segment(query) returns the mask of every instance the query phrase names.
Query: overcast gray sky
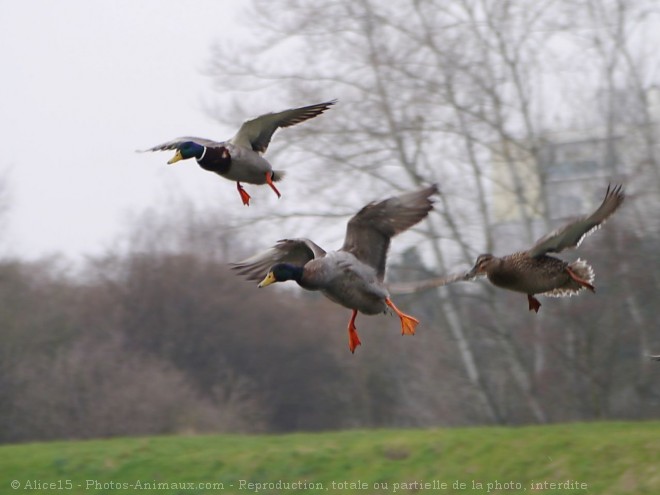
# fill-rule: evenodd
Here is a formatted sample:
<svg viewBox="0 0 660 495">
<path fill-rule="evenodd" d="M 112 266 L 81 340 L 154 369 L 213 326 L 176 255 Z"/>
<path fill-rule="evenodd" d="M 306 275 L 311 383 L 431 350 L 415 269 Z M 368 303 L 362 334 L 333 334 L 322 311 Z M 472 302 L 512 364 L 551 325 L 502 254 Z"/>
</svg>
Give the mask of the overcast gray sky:
<svg viewBox="0 0 660 495">
<path fill-rule="evenodd" d="M 233 206 L 240 206 L 233 184 L 226 181 L 212 180 L 196 166 L 165 166 L 169 153 L 139 154 L 134 152 L 181 135 L 195 135 L 221 139 L 230 137 L 236 129 L 223 128 L 204 113 L 204 105 L 216 103 L 218 96 L 211 90 L 211 80 L 202 73 L 209 60 L 211 44 L 240 38 L 246 0 L 110 0 L 15 1 L 0 0 L 0 68 L 0 124 L 2 139 L 0 171 L 9 182 L 11 207 L 4 251 L 31 258 L 58 252 L 74 257 L 103 250 L 120 233 L 130 214 L 180 195 L 227 195 Z"/>
</svg>

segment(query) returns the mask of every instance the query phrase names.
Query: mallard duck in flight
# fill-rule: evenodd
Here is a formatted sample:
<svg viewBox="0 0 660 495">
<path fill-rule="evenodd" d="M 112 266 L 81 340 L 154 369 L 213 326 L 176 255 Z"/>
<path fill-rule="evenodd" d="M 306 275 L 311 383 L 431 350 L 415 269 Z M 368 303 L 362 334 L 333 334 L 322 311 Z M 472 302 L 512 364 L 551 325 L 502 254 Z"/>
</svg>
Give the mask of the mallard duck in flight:
<svg viewBox="0 0 660 495">
<path fill-rule="evenodd" d="M 195 158 L 200 167 L 235 182 L 243 204 L 249 206 L 250 196 L 242 186 L 241 182 L 259 185 L 268 184 L 278 197 L 282 196 L 274 183 L 282 179 L 284 172 L 279 170 L 273 170 L 271 165 L 262 155 L 266 150 L 275 131 L 281 127 L 288 127 L 318 116 L 334 104 L 336 100 L 274 113 L 269 113 L 244 122 L 234 137 L 226 141 L 220 142 L 198 137 L 181 137 L 141 151 L 177 150 L 175 154 L 167 163 L 172 164 L 185 159 Z"/>
<path fill-rule="evenodd" d="M 431 196 L 439 191 L 435 185 L 429 187 L 365 205 L 348 223 L 344 243 L 339 251 L 327 252 L 309 239 L 303 238 L 281 240 L 269 250 L 232 265 L 241 274 L 252 280 L 262 280 L 257 287 L 265 287 L 275 282 L 294 280 L 304 289 L 321 292 L 332 301 L 353 311 L 348 326 L 349 349 L 352 353 L 361 344 L 355 324 L 358 312 L 369 315 L 384 313 L 390 307 L 400 318 L 402 334 L 414 334 L 419 320 L 400 311 L 392 301 L 384 282 L 387 255 L 391 238 L 415 225 L 428 215 L 432 208 Z"/>
<path fill-rule="evenodd" d="M 533 296 L 537 294 L 555 297 L 571 296 L 585 289 L 595 292 L 593 284 L 594 276 L 593 269 L 584 261 L 579 259 L 571 264 L 546 253 L 560 252 L 565 249 L 578 247 L 584 238 L 596 229 L 617 210 L 625 199 L 620 185 L 613 188 L 609 186 L 602 204 L 590 215 L 573 221 L 539 240 L 531 249 L 502 257 L 497 257 L 491 254 L 483 254 L 478 257 L 472 270 L 465 275 L 465 279 L 470 279 L 480 275 L 486 275 L 489 281 L 497 287 L 527 294 L 529 310 L 537 312 L 542 304 Z"/>
</svg>

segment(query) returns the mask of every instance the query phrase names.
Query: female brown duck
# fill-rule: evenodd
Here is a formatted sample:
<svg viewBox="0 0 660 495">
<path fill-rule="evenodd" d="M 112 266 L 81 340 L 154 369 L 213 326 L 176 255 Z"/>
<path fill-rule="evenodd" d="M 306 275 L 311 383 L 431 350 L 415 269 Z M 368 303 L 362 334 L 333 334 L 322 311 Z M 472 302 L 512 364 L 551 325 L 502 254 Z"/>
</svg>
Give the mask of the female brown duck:
<svg viewBox="0 0 660 495">
<path fill-rule="evenodd" d="M 541 239 L 529 250 L 502 257 L 497 257 L 491 254 L 482 254 L 477 259 L 475 265 L 465 278 L 469 279 L 481 275 L 486 275 L 490 282 L 499 287 L 510 290 L 527 294 L 529 309 L 538 312 L 541 304 L 533 295 L 538 294 L 555 297 L 571 296 L 585 289 L 595 291 L 593 284 L 594 276 L 593 269 L 584 261 L 579 259 L 571 264 L 546 253 L 559 252 L 565 249 L 578 247 L 583 239 L 600 225 L 617 210 L 625 198 L 620 185 L 613 188 L 608 187 L 604 200 L 597 210 L 590 215 L 571 222 Z"/>
<path fill-rule="evenodd" d="M 390 308 L 400 317 L 402 334 L 414 334 L 418 320 L 400 311 L 393 303 L 383 282 L 386 264 L 386 258 L 391 238 L 416 224 L 426 217 L 432 208 L 430 196 L 437 192 L 437 186 L 433 186 L 364 206 L 348 223 L 343 247 L 337 251 L 327 253 L 312 241 L 304 238 L 282 240 L 265 252 L 232 265 L 243 275 L 252 280 L 261 280 L 259 288 L 275 283 L 294 279 L 303 289 L 320 291 L 333 302 L 353 310 L 348 326 L 349 348 L 352 353 L 360 343 L 355 322 L 358 311 L 369 316 L 385 312 Z"/>
</svg>

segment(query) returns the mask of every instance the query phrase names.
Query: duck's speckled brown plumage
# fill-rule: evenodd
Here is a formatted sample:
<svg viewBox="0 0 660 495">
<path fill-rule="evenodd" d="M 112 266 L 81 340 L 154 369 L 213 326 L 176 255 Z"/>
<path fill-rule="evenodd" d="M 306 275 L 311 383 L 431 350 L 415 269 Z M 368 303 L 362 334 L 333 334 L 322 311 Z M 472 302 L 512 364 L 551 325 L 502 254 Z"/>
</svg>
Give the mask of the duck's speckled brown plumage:
<svg viewBox="0 0 660 495">
<path fill-rule="evenodd" d="M 617 210 L 625 199 L 620 185 L 613 188 L 608 187 L 604 200 L 596 211 L 588 216 L 572 221 L 553 233 L 541 238 L 529 251 L 523 251 L 502 257 L 497 257 L 489 253 L 480 255 L 471 271 L 465 277 L 473 278 L 479 275 L 486 275 L 490 282 L 498 287 L 527 294 L 530 310 L 538 311 L 541 305 L 534 295 L 539 294 L 556 297 L 571 296 L 585 289 L 595 290 L 593 286 L 594 274 L 593 269 L 583 260 L 578 260 L 570 264 L 546 253 L 577 247 L 586 236 L 601 225 L 605 220 Z"/>
<path fill-rule="evenodd" d="M 518 252 L 511 255 L 501 257 L 496 257 L 491 254 L 484 254 L 479 256 L 475 265 L 477 272 L 485 274 L 491 283 L 498 287 L 527 294 L 530 310 L 539 311 L 540 303 L 533 295 L 538 294 L 554 297 L 573 296 L 585 288 L 593 291 L 594 272 L 582 259 L 570 264 L 552 256 L 542 255 L 535 257 L 529 256 L 528 252 Z"/>
<path fill-rule="evenodd" d="M 531 257 L 525 252 L 520 252 L 499 258 L 489 254 L 481 255 L 476 262 L 481 266 L 490 281 L 496 286 L 527 294 L 534 294 L 571 295 L 585 288 L 568 275 L 566 268 L 583 273 L 586 276 L 580 277 L 591 283 L 594 274 L 585 273 L 581 267 L 586 265 L 581 259 L 572 264 L 551 256 L 543 255 L 537 257 Z"/>
</svg>

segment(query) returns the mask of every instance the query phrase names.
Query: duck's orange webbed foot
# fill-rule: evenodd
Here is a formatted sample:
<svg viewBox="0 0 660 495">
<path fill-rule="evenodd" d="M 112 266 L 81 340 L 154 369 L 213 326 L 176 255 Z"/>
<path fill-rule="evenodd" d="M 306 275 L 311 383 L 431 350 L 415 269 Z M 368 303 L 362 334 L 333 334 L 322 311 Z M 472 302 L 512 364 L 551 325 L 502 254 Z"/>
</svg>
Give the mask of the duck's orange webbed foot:
<svg viewBox="0 0 660 495">
<path fill-rule="evenodd" d="M 541 306 L 541 304 L 533 295 L 527 294 L 528 299 L 529 309 L 530 311 L 534 310 L 536 314 L 537 313 Z"/>
<path fill-rule="evenodd" d="M 419 324 L 419 320 L 411 316 L 404 313 L 397 308 L 391 300 L 388 297 L 385 301 L 388 306 L 398 315 L 401 321 L 402 335 L 414 335 L 416 326 Z"/>
<path fill-rule="evenodd" d="M 349 349 L 353 354 L 358 346 L 362 344 L 358 336 L 356 327 L 355 326 L 355 321 L 357 314 L 357 310 L 353 310 L 352 316 L 349 322 L 348 329 L 349 345 Z"/>
<path fill-rule="evenodd" d="M 249 200 L 250 202 L 251 197 L 244 189 L 241 185 L 240 182 L 237 182 L 237 189 L 241 197 L 241 199 L 244 205 L 249 206 Z"/>
<path fill-rule="evenodd" d="M 579 284 L 592 292 L 595 292 L 595 287 L 591 284 L 585 280 L 577 276 L 575 272 L 569 268 L 567 266 L 566 271 L 570 277 L 572 279 Z"/>
<path fill-rule="evenodd" d="M 274 184 L 272 179 L 273 175 L 273 171 L 268 171 L 270 172 L 266 172 L 266 182 L 277 195 L 278 198 L 282 197 L 280 193 Z"/>
</svg>

